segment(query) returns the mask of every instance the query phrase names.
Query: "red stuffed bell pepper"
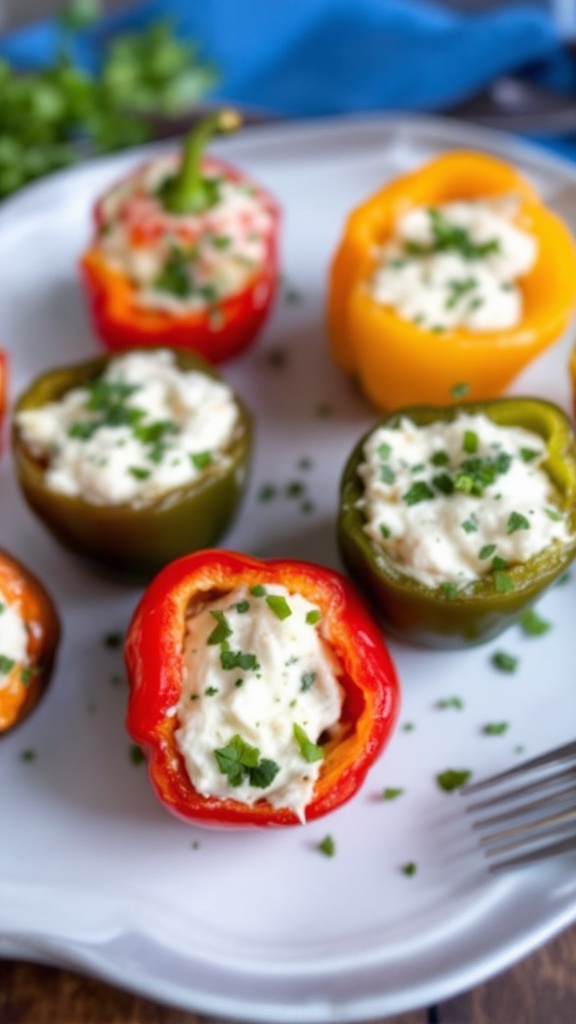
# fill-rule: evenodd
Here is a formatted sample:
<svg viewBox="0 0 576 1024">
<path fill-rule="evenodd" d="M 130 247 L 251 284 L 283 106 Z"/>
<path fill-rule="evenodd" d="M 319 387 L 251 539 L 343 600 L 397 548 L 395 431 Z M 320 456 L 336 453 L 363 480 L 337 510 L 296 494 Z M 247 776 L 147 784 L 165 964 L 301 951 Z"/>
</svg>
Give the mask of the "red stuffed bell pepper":
<svg viewBox="0 0 576 1024">
<path fill-rule="evenodd" d="M 179 559 L 161 571 L 144 594 L 130 624 L 125 647 L 130 693 L 127 719 L 128 732 L 147 754 L 151 782 L 164 807 L 189 823 L 211 827 L 287 826 L 313 820 L 337 808 L 355 794 L 391 733 L 397 716 L 399 697 L 397 674 L 380 632 L 353 586 L 340 573 L 305 562 L 290 560 L 263 561 L 225 550 L 204 550 Z"/>
<path fill-rule="evenodd" d="M 216 132 L 232 130 L 240 123 L 234 111 L 218 111 L 199 123 L 187 139 L 181 161 L 171 153 L 152 160 L 104 193 L 95 208 L 95 237 L 80 262 L 97 335 L 108 349 L 117 350 L 150 344 L 191 348 L 214 364 L 240 354 L 254 341 L 270 311 L 278 284 L 277 245 L 279 210 L 275 200 L 261 187 L 237 169 L 204 154 L 205 145 Z"/>
</svg>

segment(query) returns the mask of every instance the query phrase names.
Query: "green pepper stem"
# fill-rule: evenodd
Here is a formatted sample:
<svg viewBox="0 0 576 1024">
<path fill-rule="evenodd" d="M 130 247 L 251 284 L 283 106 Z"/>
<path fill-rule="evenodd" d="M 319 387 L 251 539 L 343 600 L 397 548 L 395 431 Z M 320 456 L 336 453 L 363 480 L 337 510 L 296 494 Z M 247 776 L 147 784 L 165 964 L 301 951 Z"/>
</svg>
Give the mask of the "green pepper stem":
<svg viewBox="0 0 576 1024">
<path fill-rule="evenodd" d="M 202 173 L 202 158 L 209 141 L 217 134 L 236 130 L 241 124 L 240 114 L 230 109 L 221 109 L 210 114 L 197 124 L 187 137 L 184 146 L 182 163 L 178 172 L 164 183 L 159 192 L 164 208 L 169 212 L 175 214 L 200 213 L 217 202 L 217 191 L 212 180 L 205 177 Z"/>
</svg>

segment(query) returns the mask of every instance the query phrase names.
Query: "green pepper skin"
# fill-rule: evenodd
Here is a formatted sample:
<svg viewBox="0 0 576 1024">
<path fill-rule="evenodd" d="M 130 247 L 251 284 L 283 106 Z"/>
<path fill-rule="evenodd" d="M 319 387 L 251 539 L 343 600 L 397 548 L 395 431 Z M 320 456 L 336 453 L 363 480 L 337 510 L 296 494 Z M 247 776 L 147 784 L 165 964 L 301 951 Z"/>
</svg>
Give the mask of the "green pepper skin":
<svg viewBox="0 0 576 1024">
<path fill-rule="evenodd" d="M 337 537 L 340 553 L 350 575 L 371 599 L 386 628 L 401 638 L 422 646 L 444 649 L 460 648 L 485 642 L 505 631 L 556 580 L 563 575 L 576 555 L 576 445 L 570 421 L 563 411 L 552 403 L 534 398 L 505 398 L 496 400 L 461 404 L 452 408 L 425 406 L 407 407 L 383 418 L 361 438 L 346 464 L 341 481 Z M 367 438 L 380 426 L 395 427 L 404 415 L 420 425 L 453 420 L 459 411 L 484 414 L 498 424 L 524 427 L 538 434 L 545 440 L 550 456 L 543 465 L 556 487 L 559 507 L 570 513 L 570 522 L 574 537 L 570 543 L 542 552 L 523 564 L 506 569 L 515 589 L 505 593 L 496 592 L 491 574 L 477 581 L 453 598 L 401 574 L 384 548 L 377 548 L 363 531 L 364 517 L 358 503 L 364 494 L 358 468 L 363 459 L 362 450 Z"/>
<path fill-rule="evenodd" d="M 239 424 L 227 453 L 230 462 L 227 466 L 209 465 L 197 480 L 144 507 L 136 508 L 131 505 L 100 506 L 50 490 L 45 483 L 45 468 L 26 446 L 15 424 L 13 430 L 12 443 L 16 475 L 25 499 L 30 507 L 56 539 L 90 566 L 118 579 L 137 583 L 149 581 L 159 570 L 177 557 L 215 544 L 231 524 L 243 495 L 250 462 L 252 439 L 252 417 L 244 403 L 235 395 L 239 411 Z M 16 402 L 14 421 L 19 412 L 40 407 L 59 398 L 71 388 L 84 385 L 102 372 L 109 361 L 119 358 L 117 353 L 77 364 L 55 369 L 37 378 Z M 197 370 L 216 380 L 221 379 L 217 371 L 196 354 L 186 350 L 171 349 L 180 369 Z"/>
</svg>

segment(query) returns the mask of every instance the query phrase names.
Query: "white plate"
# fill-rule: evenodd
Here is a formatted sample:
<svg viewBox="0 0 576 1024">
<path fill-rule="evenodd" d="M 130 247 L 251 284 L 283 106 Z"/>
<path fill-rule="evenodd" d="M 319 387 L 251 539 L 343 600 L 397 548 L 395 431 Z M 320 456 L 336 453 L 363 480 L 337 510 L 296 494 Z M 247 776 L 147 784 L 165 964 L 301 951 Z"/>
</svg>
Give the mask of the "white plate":
<svg viewBox="0 0 576 1024">
<path fill-rule="evenodd" d="M 105 647 L 104 635 L 124 631 L 140 592 L 96 578 L 58 549 L 24 506 L 13 481 L 9 455 L 0 468 L 0 541 L 50 584 L 63 615 L 65 631 L 59 666 L 50 694 L 28 722 L 1 741 L 0 950 L 75 966 L 156 999 L 205 1013 L 269 1022 L 351 1021 L 413 1009 L 462 991 L 514 962 L 576 919 L 575 858 L 561 859 L 503 877 L 489 877 L 457 795 L 445 795 L 435 783 L 435 774 L 447 768 L 470 768 L 477 777 L 519 761 L 519 745 L 527 756 L 574 737 L 574 582 L 553 588 L 540 605 L 554 627 L 545 637 L 526 639 L 515 627 L 498 641 L 465 653 L 435 653 L 391 644 L 403 685 L 403 709 L 398 732 L 355 799 L 328 818 L 305 827 L 271 832 L 217 833 L 190 829 L 167 814 L 153 798 L 144 767 L 132 764 L 123 725 L 126 697 L 120 650 Z M 570 165 L 503 137 L 436 119 L 393 117 L 312 122 L 249 131 L 216 147 L 270 187 L 285 207 L 283 269 L 292 293 L 284 296 L 256 349 L 223 371 L 257 414 L 257 443 L 250 492 L 227 546 L 265 556 L 296 556 L 338 566 L 333 527 L 340 470 L 354 443 L 377 415 L 333 366 L 327 352 L 323 323 L 326 269 L 348 209 L 382 182 L 446 148 L 473 146 L 504 155 L 527 172 L 551 204 L 576 217 L 576 174 Z M 0 339 L 11 355 L 14 394 L 42 369 L 98 352 L 77 283 L 75 262 L 88 237 L 90 203 L 103 187 L 143 157 L 140 152 L 91 163 L 40 184 L 5 205 L 0 215 Z M 567 339 L 526 371 L 514 391 L 543 395 L 568 408 Z M 521 658 L 514 676 L 496 672 L 490 658 L 501 647 Z M 511 723 L 506 735 L 486 736 L 482 726 L 497 719 Z M 336 839 L 336 857 L 325 858 L 316 847 L 328 832 Z M 381 799 L 384 786 L 404 786 L 406 795 L 393 802 Z M 438 710 L 437 701 L 457 694 L 465 709 Z M 257 499 L 263 484 L 276 485 L 277 497 L 266 504 Z M 304 495 L 289 498 L 285 488 L 294 480 L 304 483 Z M 409 878 L 400 870 L 407 861 L 417 862 L 417 874 Z M 280 349 L 288 359 L 281 367 L 269 356 Z"/>
</svg>

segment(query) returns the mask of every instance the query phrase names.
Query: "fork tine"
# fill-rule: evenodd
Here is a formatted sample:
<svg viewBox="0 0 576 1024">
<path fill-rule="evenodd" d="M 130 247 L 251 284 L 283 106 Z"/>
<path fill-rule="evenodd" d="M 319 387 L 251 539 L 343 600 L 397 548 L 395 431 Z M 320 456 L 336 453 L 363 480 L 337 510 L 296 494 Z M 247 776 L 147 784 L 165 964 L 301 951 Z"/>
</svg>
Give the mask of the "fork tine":
<svg viewBox="0 0 576 1024">
<path fill-rule="evenodd" d="M 470 811 L 476 811 L 528 795 L 535 792 L 539 792 L 557 785 L 564 780 L 576 780 L 576 766 L 560 772 L 546 775 L 522 786 L 517 786 L 513 789 L 505 789 L 501 792 L 470 804 L 466 810 Z M 462 787 L 461 792 L 465 795 L 471 792 L 471 787 Z M 487 789 L 488 780 L 484 780 L 473 792 L 482 786 Z M 574 785 L 568 789 L 574 789 Z"/>
<path fill-rule="evenodd" d="M 542 808 L 550 808 L 552 804 L 557 807 L 567 804 L 576 804 L 576 783 L 563 789 L 528 802 L 520 802 L 498 813 L 474 822 L 473 827 L 476 828 L 494 824 L 514 818 L 529 815 Z M 503 799 L 499 797 L 493 801 L 487 800 L 474 804 L 469 805 L 466 809 L 468 813 L 475 813 L 480 810 L 485 810 L 503 803 Z M 525 793 L 519 789 L 506 794 L 506 800 L 515 800 Z"/>
<path fill-rule="evenodd" d="M 479 791 L 484 788 L 508 779 L 516 775 L 536 768 L 554 764 L 563 760 L 569 759 L 576 756 L 576 741 L 574 741 L 523 762 L 509 769 L 473 783 L 469 783 L 461 788 L 460 792 L 466 794 Z"/>
<path fill-rule="evenodd" d="M 576 821 L 576 808 L 572 807 L 567 810 L 550 814 L 542 818 L 529 820 L 518 825 L 479 837 L 480 844 L 486 847 L 501 843 L 507 839 L 517 837 L 516 842 L 535 841 L 554 832 L 566 831 L 566 826 Z M 482 822 L 476 822 L 473 827 L 480 828 L 490 824 L 489 820 Z"/>
<path fill-rule="evenodd" d="M 576 851 L 576 835 L 547 846 L 543 846 L 509 858 L 502 861 L 490 863 L 488 868 L 490 872 L 496 872 L 533 863 L 556 856 Z"/>
<path fill-rule="evenodd" d="M 576 742 L 572 742 L 479 781 L 460 788 L 461 795 L 481 794 L 482 798 L 467 805 L 466 810 L 470 815 L 485 812 L 485 816 L 473 821 L 472 827 L 479 835 L 479 843 L 487 858 L 495 858 L 489 862 L 489 870 L 493 872 L 531 863 L 576 850 Z"/>
</svg>

